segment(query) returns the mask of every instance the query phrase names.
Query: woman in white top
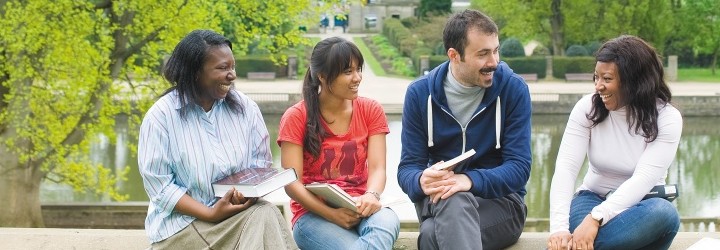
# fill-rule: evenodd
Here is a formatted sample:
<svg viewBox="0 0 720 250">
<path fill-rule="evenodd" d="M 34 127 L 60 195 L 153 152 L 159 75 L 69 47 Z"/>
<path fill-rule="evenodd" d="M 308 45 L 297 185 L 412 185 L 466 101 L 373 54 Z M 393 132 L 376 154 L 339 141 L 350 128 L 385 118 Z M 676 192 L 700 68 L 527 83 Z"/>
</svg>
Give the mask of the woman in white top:
<svg viewBox="0 0 720 250">
<path fill-rule="evenodd" d="M 548 249 L 668 249 L 676 234 L 680 224 L 677 209 L 668 201 L 662 198 L 643 198 L 655 185 L 664 185 L 668 169 L 676 154 L 682 130 L 682 117 L 678 110 L 670 104 L 671 93 L 665 81 L 662 63 L 654 48 L 640 38 L 632 36 L 621 36 L 604 43 L 597 53 L 594 77 L 596 93 L 585 96 L 576 104 L 570 115 L 557 158 L 550 194 L 550 225 L 551 235 L 548 241 Z M 589 168 L 579 188 L 575 189 L 574 185 L 586 156 L 589 161 Z"/>
</svg>

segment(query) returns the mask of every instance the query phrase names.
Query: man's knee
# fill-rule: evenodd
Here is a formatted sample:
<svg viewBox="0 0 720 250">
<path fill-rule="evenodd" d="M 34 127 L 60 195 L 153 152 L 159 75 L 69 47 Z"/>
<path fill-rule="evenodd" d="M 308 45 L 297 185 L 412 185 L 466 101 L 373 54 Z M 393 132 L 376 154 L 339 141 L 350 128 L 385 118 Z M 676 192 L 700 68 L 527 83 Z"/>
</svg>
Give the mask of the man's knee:
<svg viewBox="0 0 720 250">
<path fill-rule="evenodd" d="M 476 208 L 477 202 L 475 196 L 469 192 L 459 192 L 454 194 L 446 199 L 440 200 L 435 206 L 434 212 L 436 217 L 447 215 L 451 217 L 457 217 L 461 214 L 466 214 L 468 213 L 463 211 L 475 211 L 478 209 Z"/>
</svg>

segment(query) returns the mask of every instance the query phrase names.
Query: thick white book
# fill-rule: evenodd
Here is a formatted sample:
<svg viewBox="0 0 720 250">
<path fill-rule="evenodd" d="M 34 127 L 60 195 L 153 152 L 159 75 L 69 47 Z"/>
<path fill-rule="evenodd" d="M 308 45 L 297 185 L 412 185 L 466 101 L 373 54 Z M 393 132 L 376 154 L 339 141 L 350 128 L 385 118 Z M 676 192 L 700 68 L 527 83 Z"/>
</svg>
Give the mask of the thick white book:
<svg viewBox="0 0 720 250">
<path fill-rule="evenodd" d="M 247 168 L 217 181 L 212 184 L 215 197 L 222 197 L 233 187 L 246 197 L 261 197 L 269 193 L 285 186 L 298 179 L 295 170 L 292 168 L 285 169 L 283 170 L 275 168 Z"/>
<path fill-rule="evenodd" d="M 338 186 L 334 184 L 320 183 L 305 184 L 306 189 L 323 199 L 329 206 L 337 208 L 342 207 L 347 208 L 353 211 L 357 212 L 355 200 L 352 196 L 343 190 Z M 383 207 L 389 207 L 407 202 L 407 201 L 397 197 L 388 196 L 383 194 L 379 200 Z"/>
<path fill-rule="evenodd" d="M 474 149 L 470 149 L 470 150 L 450 160 L 439 163 L 432 167 L 436 170 L 444 170 L 453 167 L 469 158 L 476 153 Z"/>
</svg>

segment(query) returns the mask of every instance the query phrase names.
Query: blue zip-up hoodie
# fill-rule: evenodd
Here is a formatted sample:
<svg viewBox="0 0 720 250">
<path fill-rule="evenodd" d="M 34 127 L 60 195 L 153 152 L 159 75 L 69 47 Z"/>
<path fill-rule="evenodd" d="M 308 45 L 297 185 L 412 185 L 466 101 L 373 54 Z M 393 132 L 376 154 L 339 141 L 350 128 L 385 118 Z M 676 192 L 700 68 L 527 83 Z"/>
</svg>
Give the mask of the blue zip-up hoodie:
<svg viewBox="0 0 720 250">
<path fill-rule="evenodd" d="M 530 176 L 531 160 L 530 140 L 531 130 L 531 103 L 528 87 L 519 75 L 514 73 L 504 62 L 500 62 L 494 74 L 492 87 L 486 89 L 482 101 L 465 128 L 455 118 L 449 108 L 443 86 L 448 71 L 449 63 L 447 61 L 411 83 L 407 90 L 403 108 L 401 141 L 402 149 L 397 175 L 399 185 L 413 202 L 419 202 L 426 196 L 420 186 L 419 180 L 423 170 L 440 161 L 447 161 L 471 149 L 477 151 L 472 157 L 453 170 L 457 173 L 465 173 L 472 181 L 471 192 L 476 196 L 489 199 L 507 196 L 512 193 L 518 193 L 522 198 L 526 193 L 525 186 Z"/>
</svg>

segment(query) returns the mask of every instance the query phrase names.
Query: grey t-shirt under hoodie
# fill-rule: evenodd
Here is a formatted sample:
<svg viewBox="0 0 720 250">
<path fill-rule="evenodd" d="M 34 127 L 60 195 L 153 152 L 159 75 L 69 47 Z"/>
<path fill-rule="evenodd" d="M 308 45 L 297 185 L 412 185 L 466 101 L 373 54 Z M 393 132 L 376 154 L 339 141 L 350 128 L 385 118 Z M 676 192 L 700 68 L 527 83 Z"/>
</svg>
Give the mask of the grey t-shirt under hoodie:
<svg viewBox="0 0 720 250">
<path fill-rule="evenodd" d="M 456 80 L 452 74 L 452 68 L 449 67 L 447 75 L 443 83 L 443 86 L 450 110 L 455 117 L 463 127 L 466 127 L 474 112 L 480 104 L 483 98 L 485 92 L 484 88 L 478 86 L 468 87 L 463 85 Z"/>
</svg>

